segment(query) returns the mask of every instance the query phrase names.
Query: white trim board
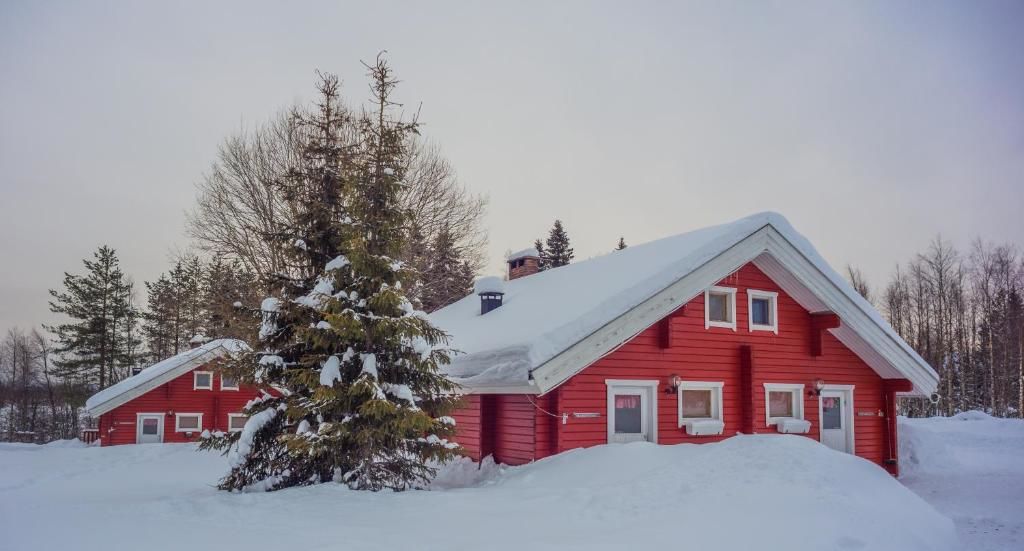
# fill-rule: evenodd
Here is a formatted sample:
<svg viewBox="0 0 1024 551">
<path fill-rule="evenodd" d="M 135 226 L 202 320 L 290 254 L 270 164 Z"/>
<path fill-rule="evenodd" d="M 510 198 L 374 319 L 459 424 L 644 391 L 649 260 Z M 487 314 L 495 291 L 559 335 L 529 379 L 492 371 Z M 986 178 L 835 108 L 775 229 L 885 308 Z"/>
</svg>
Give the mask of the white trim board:
<svg viewBox="0 0 1024 551">
<path fill-rule="evenodd" d="M 846 294 L 770 224 L 766 224 L 642 303 L 614 319 L 531 371 L 531 379 L 541 394 L 552 390 L 580 371 L 614 350 L 747 263 L 752 261 L 790 295 L 797 295 L 785 286 L 803 287 L 804 302 L 815 302 L 824 308 L 810 308 L 798 299 L 802 306 L 813 312 L 827 309 L 837 314 L 842 321 L 842 328 L 831 332 L 857 354 L 883 378 L 908 378 L 914 385 L 914 394 L 927 395 L 934 391 L 938 383 L 937 373 L 880 319 L 868 313 L 864 306 Z M 775 269 L 765 270 L 758 259 L 771 258 L 765 264 Z"/>
</svg>

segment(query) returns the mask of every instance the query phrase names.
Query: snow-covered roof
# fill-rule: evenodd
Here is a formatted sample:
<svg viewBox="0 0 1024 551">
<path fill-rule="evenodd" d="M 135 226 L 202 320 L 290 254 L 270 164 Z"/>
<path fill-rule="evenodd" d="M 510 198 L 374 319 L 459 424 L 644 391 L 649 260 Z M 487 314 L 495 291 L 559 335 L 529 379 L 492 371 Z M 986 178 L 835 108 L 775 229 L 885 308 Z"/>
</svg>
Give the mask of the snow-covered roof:
<svg viewBox="0 0 1024 551">
<path fill-rule="evenodd" d="M 504 282 L 502 278 L 495 276 L 486 276 L 478 279 L 474 284 L 474 293 L 478 295 L 484 293 L 504 293 Z"/>
<path fill-rule="evenodd" d="M 800 273 L 799 282 L 815 289 L 815 300 L 840 315 L 844 324 L 856 325 L 856 334 L 878 351 L 875 368 L 886 378 L 911 378 L 917 393 L 933 393 L 938 376 L 895 332 L 878 312 L 847 283 L 780 214 L 768 212 L 749 216 L 726 224 L 705 228 L 643 244 L 506 282 L 503 305 L 481 317 L 478 296 L 470 295 L 430 315 L 431 321 L 451 335 L 451 347 L 460 352 L 445 369 L 448 375 L 472 392 L 526 391 L 545 392 L 616 347 L 747 262 L 769 253 L 783 266 Z M 643 304 L 643 313 L 626 316 Z"/>
<path fill-rule="evenodd" d="M 141 372 L 103 390 L 90 397 L 85 404 L 90 414 L 96 416 L 111 410 L 199 366 L 217 358 L 248 349 L 247 345 L 242 341 L 233 339 L 218 339 L 190 349 L 145 368 Z"/>
<path fill-rule="evenodd" d="M 539 257 L 540 255 L 539 251 L 534 247 L 530 247 L 525 249 L 512 253 L 508 256 L 507 261 L 511 262 L 518 259 L 528 257 Z"/>
</svg>

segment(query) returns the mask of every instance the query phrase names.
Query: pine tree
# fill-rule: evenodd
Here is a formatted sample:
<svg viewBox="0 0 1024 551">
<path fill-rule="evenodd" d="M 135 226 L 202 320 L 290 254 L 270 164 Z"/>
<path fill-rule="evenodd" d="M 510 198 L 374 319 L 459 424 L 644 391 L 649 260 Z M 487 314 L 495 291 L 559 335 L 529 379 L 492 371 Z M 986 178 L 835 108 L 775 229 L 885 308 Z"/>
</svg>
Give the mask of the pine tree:
<svg viewBox="0 0 1024 551">
<path fill-rule="evenodd" d="M 452 233 L 445 227 L 440 230 L 429 250 L 429 256 L 425 270 L 421 276 L 423 280 L 423 292 L 420 300 L 423 310 L 429 313 L 446 306 L 464 297 L 471 292 L 474 275 L 458 248 Z"/>
<path fill-rule="evenodd" d="M 171 281 L 162 273 L 155 282 L 144 282 L 147 290 L 147 309 L 143 317 L 143 332 L 150 361 L 156 362 L 174 355 L 174 349 L 176 337 L 174 290 Z"/>
<path fill-rule="evenodd" d="M 280 396 L 265 395 L 246 409 L 250 418 L 242 432 L 205 440 L 204 448 L 227 448 L 232 468 L 219 487 L 237 490 L 257 484 L 267 490 L 336 480 L 356 489 L 406 489 L 423 483 L 436 474 L 431 462 L 452 459 L 459 447 L 445 439 L 455 429 L 445 413 L 455 405 L 454 386 L 438 369 L 449 360 L 444 333 L 430 324 L 425 315 L 414 310 L 403 290 L 411 271 L 396 259 L 404 247 L 406 213 L 398 206 L 397 197 L 403 183 L 407 137 L 417 131 L 417 123 L 392 119 L 391 93 L 396 83 L 384 59 L 369 68 L 375 107 L 357 118 L 358 137 L 354 146 L 344 146 L 339 134 L 350 115 L 339 107 L 337 76 L 321 76 L 319 110 L 298 120 L 311 137 L 303 149 L 302 162 L 282 183 L 300 222 L 270 238 L 304 241 L 305 247 L 290 249 L 289 271 L 270 282 L 274 295 L 263 300 L 259 352 L 245 355 L 227 368 L 245 380 L 287 390 Z"/>
<path fill-rule="evenodd" d="M 545 249 L 542 258 L 547 268 L 554 268 L 566 265 L 570 263 L 574 256 L 574 252 L 570 244 L 569 238 L 560 220 L 555 220 L 554 224 L 545 243 Z"/>
<path fill-rule="evenodd" d="M 628 246 L 624 240 L 624 237 L 620 237 L 620 238 L 615 249 L 616 250 L 622 250 L 626 248 Z"/>
<path fill-rule="evenodd" d="M 132 302 L 132 285 L 120 269 L 115 250 L 102 245 L 94 254 L 93 260 L 82 260 L 87 272 L 83 275 L 65 274 L 63 291 L 50 290 L 50 311 L 70 318 L 69 322 L 45 327 L 58 339 L 54 350 L 61 359 L 54 362 L 57 373 L 64 378 L 103 389 L 115 383 L 126 375 L 134 364 L 135 332 L 138 314 Z"/>
<path fill-rule="evenodd" d="M 546 270 L 548 266 L 546 259 L 546 255 L 544 247 L 542 240 L 538 238 L 534 243 L 534 247 L 538 253 L 538 267 L 540 271 Z"/>
</svg>

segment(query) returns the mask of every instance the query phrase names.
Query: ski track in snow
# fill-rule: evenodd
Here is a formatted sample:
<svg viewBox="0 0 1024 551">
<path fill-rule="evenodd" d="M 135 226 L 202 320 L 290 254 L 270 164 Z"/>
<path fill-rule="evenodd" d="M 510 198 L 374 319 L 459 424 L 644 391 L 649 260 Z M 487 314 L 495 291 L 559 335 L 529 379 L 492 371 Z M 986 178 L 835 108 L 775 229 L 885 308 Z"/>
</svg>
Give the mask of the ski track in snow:
<svg viewBox="0 0 1024 551">
<path fill-rule="evenodd" d="M 266 493 L 229 494 L 213 488 L 227 461 L 215 453 L 197 452 L 192 444 L 170 444 L 96 448 L 65 441 L 47 445 L 0 444 L 0 549 L 11 551 L 42 549 L 104 550 L 135 549 L 356 550 L 413 548 L 418 550 L 507 549 L 625 549 L 672 548 L 826 550 L 1022 550 L 1021 525 L 1024 514 L 1024 422 L 992 419 L 976 414 L 951 419 L 901 420 L 905 488 L 869 462 L 832 451 L 802 436 L 740 436 L 718 444 L 661 446 L 639 443 L 573 451 L 523 467 L 479 466 L 466 460 L 443 469 L 432 491 L 366 493 L 331 484 Z"/>
<path fill-rule="evenodd" d="M 997 419 L 978 412 L 967 412 L 950 418 L 900 419 L 901 458 L 903 463 L 901 481 L 912 490 L 954 521 L 963 549 L 967 551 L 1007 551 L 1024 549 L 1024 421 L 1012 419 Z"/>
</svg>

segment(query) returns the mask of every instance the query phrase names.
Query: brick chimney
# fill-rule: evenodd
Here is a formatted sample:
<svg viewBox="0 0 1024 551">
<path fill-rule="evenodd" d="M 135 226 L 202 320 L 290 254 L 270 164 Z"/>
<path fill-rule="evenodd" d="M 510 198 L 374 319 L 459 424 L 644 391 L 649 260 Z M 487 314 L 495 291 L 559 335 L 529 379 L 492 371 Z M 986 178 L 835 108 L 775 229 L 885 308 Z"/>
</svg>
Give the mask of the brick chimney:
<svg viewBox="0 0 1024 551">
<path fill-rule="evenodd" d="M 512 280 L 534 274 L 540 271 L 540 255 L 536 248 L 531 247 L 512 254 L 507 258 L 508 266 L 508 279 Z"/>
</svg>

